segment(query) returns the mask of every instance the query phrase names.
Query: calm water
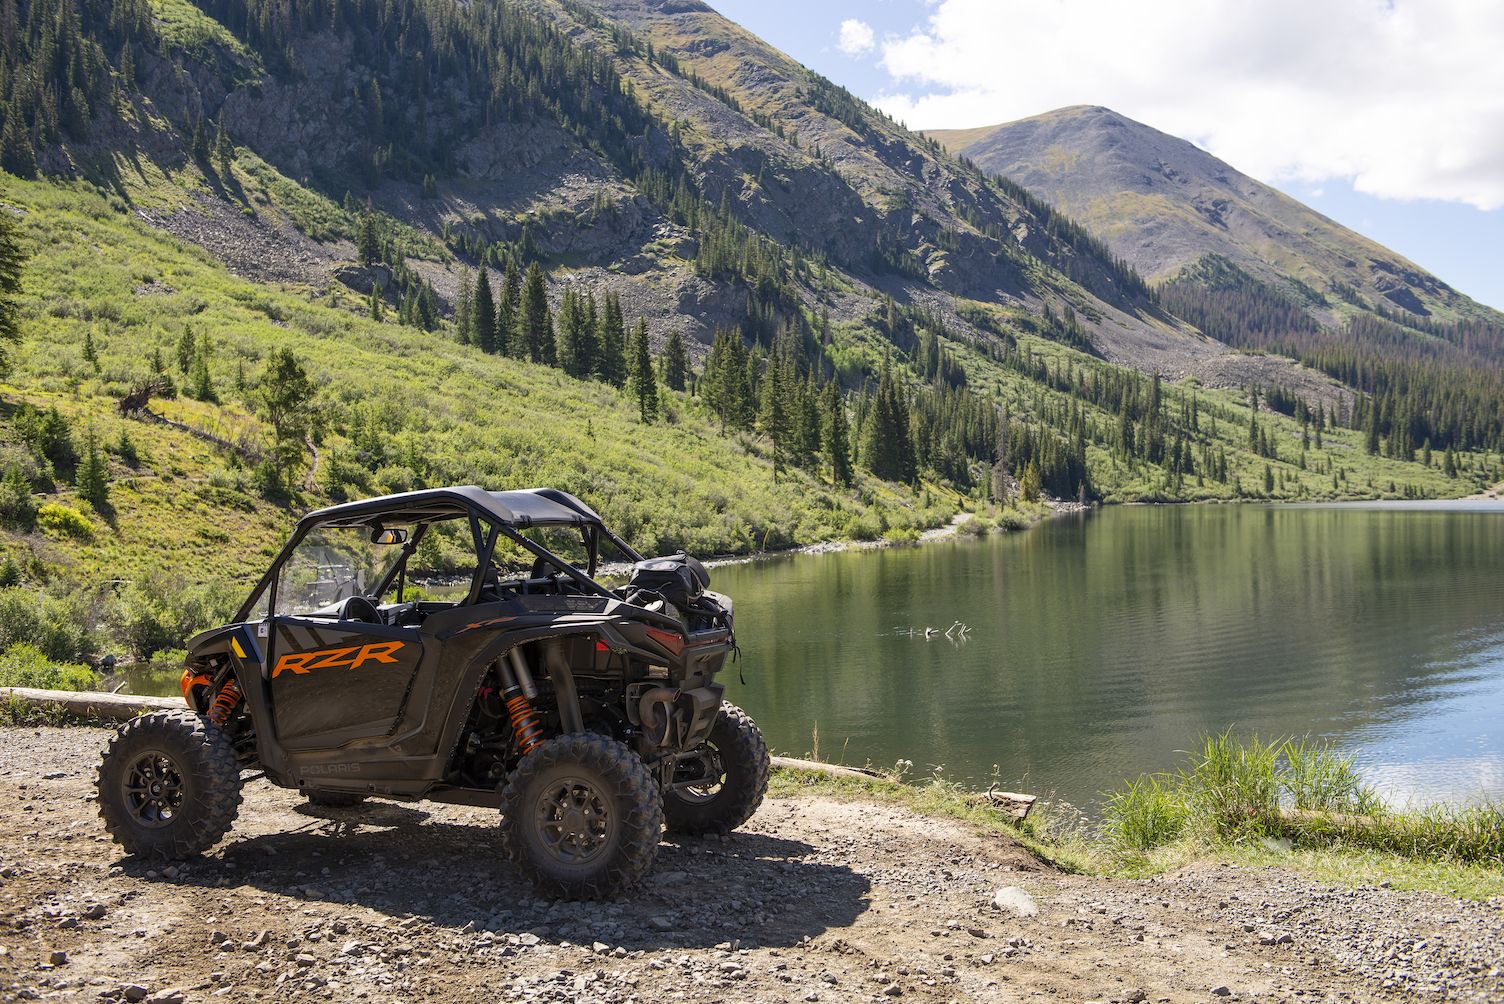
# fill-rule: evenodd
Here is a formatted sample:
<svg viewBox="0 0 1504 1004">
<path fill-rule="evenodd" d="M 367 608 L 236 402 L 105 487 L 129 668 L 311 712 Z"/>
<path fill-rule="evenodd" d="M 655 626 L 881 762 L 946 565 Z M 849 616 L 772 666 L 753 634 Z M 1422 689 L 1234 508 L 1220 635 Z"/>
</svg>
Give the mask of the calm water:
<svg viewBox="0 0 1504 1004">
<path fill-rule="evenodd" d="M 1398 801 L 1504 795 L 1504 505 L 1122 507 L 1049 521 L 1028 533 L 887 550 L 795 557 L 717 569 L 713 587 L 734 596 L 746 686 L 731 680 L 729 696 L 753 713 L 778 751 L 806 754 L 818 727 L 820 755 L 853 763 L 943 765 L 946 775 L 985 784 L 996 763 L 1005 785 L 1058 795 L 1086 807 L 1129 775 L 1176 766 L 1199 732 L 1234 727 L 1267 735 L 1308 734 L 1332 738 L 1358 755 L 1368 777 Z M 923 628 L 945 629 L 958 620 L 971 627 L 964 643 L 923 637 Z"/>
</svg>

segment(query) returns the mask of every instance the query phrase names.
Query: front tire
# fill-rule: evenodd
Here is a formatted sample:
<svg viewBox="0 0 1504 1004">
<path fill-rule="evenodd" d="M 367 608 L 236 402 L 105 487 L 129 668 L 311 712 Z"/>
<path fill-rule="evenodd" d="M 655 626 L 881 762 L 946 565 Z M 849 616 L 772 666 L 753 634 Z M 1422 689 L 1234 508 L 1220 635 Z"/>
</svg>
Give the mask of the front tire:
<svg viewBox="0 0 1504 1004">
<path fill-rule="evenodd" d="M 235 821 L 242 798 L 240 771 L 234 749 L 222 732 L 195 714 L 186 710 L 157 712 L 135 718 L 121 725 L 106 749 L 96 777 L 100 813 L 109 834 L 129 855 L 174 861 L 203 853 L 220 840 Z"/>
<path fill-rule="evenodd" d="M 662 800 L 656 780 L 643 762 L 624 744 L 597 734 L 578 733 L 551 739 L 527 754 L 508 778 L 501 793 L 503 847 L 542 893 L 566 899 L 593 899 L 609 897 L 637 883 L 653 865 L 663 828 Z"/>
<path fill-rule="evenodd" d="M 750 819 L 762 802 L 767 790 L 770 768 L 769 752 L 760 730 L 750 716 L 734 705 L 724 702 L 706 743 L 700 748 L 700 757 L 682 760 L 675 767 L 675 787 L 664 793 L 664 809 L 668 827 L 671 831 L 693 835 L 729 833 Z"/>
</svg>

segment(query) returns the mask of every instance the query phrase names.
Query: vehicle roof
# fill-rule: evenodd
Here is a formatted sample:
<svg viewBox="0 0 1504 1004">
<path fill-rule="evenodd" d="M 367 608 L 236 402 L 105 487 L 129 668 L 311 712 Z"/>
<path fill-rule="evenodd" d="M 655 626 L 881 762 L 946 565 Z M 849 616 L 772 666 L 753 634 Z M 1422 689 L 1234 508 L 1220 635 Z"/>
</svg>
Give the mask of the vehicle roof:
<svg viewBox="0 0 1504 1004">
<path fill-rule="evenodd" d="M 299 523 L 347 526 L 373 525 L 384 520 L 422 522 L 458 517 L 474 510 L 503 524 L 519 527 L 559 525 L 600 525 L 600 516 L 572 494 L 555 489 L 543 488 L 492 492 L 473 485 L 429 489 L 400 493 L 336 505 L 307 513 Z"/>
</svg>

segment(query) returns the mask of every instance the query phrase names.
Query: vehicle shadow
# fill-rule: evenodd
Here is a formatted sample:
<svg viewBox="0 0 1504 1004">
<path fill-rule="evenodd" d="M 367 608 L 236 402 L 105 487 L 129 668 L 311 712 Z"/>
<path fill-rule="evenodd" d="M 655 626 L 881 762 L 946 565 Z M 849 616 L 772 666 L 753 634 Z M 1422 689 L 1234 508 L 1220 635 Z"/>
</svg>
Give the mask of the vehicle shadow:
<svg viewBox="0 0 1504 1004">
<path fill-rule="evenodd" d="M 847 927 L 868 908 L 870 880 L 844 865 L 819 859 L 813 845 L 754 832 L 700 839 L 669 835 L 660 846 L 656 866 L 642 884 L 611 901 L 571 903 L 541 898 L 515 865 L 504 859 L 498 826 L 478 814 L 474 824 L 452 822 L 406 805 L 374 801 L 351 810 L 304 806 L 295 810 L 308 821 L 296 830 L 229 839 L 221 856 L 171 870 L 123 860 L 126 871 L 151 880 L 209 887 L 248 885 L 271 895 L 368 907 L 401 922 L 413 917 L 440 927 L 492 933 L 500 945 L 513 938 L 550 943 L 603 944 L 626 951 L 705 947 L 736 941 L 743 947 L 788 947 L 833 928 Z"/>
</svg>

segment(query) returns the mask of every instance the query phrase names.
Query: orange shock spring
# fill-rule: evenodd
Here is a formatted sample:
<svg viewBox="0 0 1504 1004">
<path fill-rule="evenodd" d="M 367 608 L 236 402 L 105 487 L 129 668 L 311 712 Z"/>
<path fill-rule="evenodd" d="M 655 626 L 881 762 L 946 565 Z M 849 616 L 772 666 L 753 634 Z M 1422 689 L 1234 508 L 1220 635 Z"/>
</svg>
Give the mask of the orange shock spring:
<svg viewBox="0 0 1504 1004">
<path fill-rule="evenodd" d="M 541 724 L 524 694 L 519 691 L 507 700 L 506 705 L 517 744 L 522 754 L 526 755 L 543 742 L 543 734 Z"/>
<path fill-rule="evenodd" d="M 209 721 L 217 727 L 223 728 L 230 716 L 241 701 L 242 693 L 236 679 L 232 677 L 221 689 L 206 714 Z"/>
</svg>

